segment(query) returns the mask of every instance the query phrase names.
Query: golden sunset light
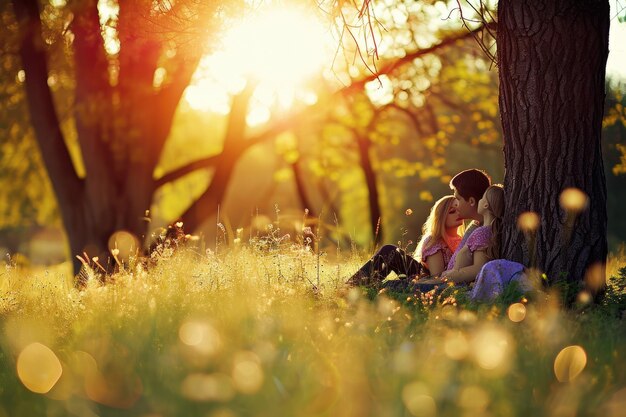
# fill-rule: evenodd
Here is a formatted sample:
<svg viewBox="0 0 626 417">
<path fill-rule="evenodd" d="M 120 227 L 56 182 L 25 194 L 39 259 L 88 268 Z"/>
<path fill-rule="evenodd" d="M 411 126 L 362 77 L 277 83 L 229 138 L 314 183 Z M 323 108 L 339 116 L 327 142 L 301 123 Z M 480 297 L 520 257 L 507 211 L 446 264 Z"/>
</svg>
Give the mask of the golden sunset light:
<svg viewBox="0 0 626 417">
<path fill-rule="evenodd" d="M 9 0 L 0 2 L 0 300 L 0 416 L 196 416 L 211 417 L 276 416 L 582 416 L 622 417 L 626 404 L 626 223 L 622 207 L 626 194 L 626 0 L 553 1 L 449 0 Z"/>
<path fill-rule="evenodd" d="M 227 114 L 230 110 L 230 95 L 235 94 L 242 90 L 248 80 L 259 84 L 253 97 L 248 117 L 248 124 L 253 125 L 265 123 L 269 119 L 271 107 L 286 110 L 297 100 L 311 105 L 318 99 L 314 91 L 306 89 L 306 83 L 318 76 L 332 61 L 332 36 L 323 23 L 312 14 L 303 9 L 284 7 L 268 7 L 245 16 L 225 34 L 218 50 L 202 59 L 191 85 L 185 91 L 185 99 L 193 109 Z"/>
</svg>

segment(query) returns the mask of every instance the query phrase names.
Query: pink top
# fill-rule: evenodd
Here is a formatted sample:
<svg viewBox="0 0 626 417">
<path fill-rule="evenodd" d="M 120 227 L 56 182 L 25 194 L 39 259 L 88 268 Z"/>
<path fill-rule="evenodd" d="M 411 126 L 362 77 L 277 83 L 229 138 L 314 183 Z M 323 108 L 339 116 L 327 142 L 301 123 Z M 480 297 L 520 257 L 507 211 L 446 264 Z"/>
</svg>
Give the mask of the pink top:
<svg viewBox="0 0 626 417">
<path fill-rule="evenodd" d="M 465 244 L 472 253 L 478 250 L 486 249 L 490 243 L 492 232 L 491 226 L 480 226 L 474 230 L 465 243 Z M 458 253 L 463 248 L 459 248 L 451 257 L 446 270 L 452 270 Z"/>
<path fill-rule="evenodd" d="M 444 240 L 440 238 L 435 243 L 430 246 L 428 246 L 431 239 L 431 236 L 426 237 L 422 246 L 422 252 L 419 257 L 422 263 L 428 267 L 425 261 L 428 256 L 431 256 L 441 251 L 443 257 L 444 265 L 447 265 L 451 258 L 453 253 L 452 249 L 448 246 Z M 460 235 L 458 238 L 452 239 L 456 246 L 461 239 Z"/>
</svg>

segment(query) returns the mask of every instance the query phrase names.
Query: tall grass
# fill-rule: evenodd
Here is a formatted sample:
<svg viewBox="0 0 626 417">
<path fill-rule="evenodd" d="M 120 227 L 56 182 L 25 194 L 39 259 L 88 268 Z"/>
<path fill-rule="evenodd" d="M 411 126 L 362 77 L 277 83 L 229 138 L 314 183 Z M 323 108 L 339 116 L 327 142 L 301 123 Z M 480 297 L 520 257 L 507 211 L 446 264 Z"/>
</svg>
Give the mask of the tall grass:
<svg viewBox="0 0 626 417">
<path fill-rule="evenodd" d="M 190 248 L 165 253 L 147 267 L 136 260 L 103 285 L 95 278 L 79 291 L 66 272 L 24 271 L 8 265 L 0 277 L 0 416 L 293 416 L 544 416 L 622 416 L 626 399 L 626 326 L 619 310 L 599 307 L 565 311 L 548 295 L 525 303 L 516 295 L 489 306 L 472 306 L 463 302 L 463 293 L 452 293 L 445 303 L 409 295 L 369 293 L 362 289 L 342 290 L 342 283 L 363 259 L 357 256 L 332 260 L 285 240 L 270 239 L 214 252 Z"/>
</svg>

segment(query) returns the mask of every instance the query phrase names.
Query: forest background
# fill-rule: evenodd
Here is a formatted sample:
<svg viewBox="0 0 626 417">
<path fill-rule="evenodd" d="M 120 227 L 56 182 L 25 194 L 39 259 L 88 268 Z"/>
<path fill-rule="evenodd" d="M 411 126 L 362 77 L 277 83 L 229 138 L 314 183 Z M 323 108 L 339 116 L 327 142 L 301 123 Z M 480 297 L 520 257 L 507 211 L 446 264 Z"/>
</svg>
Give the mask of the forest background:
<svg viewBox="0 0 626 417">
<path fill-rule="evenodd" d="M 207 243 L 223 239 L 225 243 L 263 231 L 269 223 L 279 221 L 282 232 L 298 236 L 307 221 L 326 243 L 343 248 L 372 248 L 372 242 L 416 242 L 422 224 L 433 201 L 449 192 L 448 181 L 455 172 L 475 166 L 486 170 L 500 183 L 504 176 L 501 127 L 498 110 L 498 75 L 491 58 L 495 52 L 484 13 L 472 23 L 472 8 L 465 5 L 466 28 L 450 6 L 442 2 L 424 2 L 417 6 L 399 2 L 395 12 L 380 12 L 377 17 L 387 32 L 387 41 L 377 45 L 380 60 L 365 58 L 341 36 L 329 37 L 327 48 L 343 42 L 340 52 L 329 50 L 311 66 L 321 65 L 317 74 L 298 80 L 286 94 L 261 83 L 252 94 L 247 115 L 248 134 L 258 136 L 291 118 L 291 124 L 239 154 L 222 200 L 196 231 Z M 0 247 L 5 254 L 24 254 L 23 262 L 56 263 L 70 258 L 53 193 L 30 124 L 24 91 L 24 74 L 8 40 L 3 45 L 0 79 L 0 138 Z M 216 86 L 232 83 L 214 64 L 221 51 L 215 39 L 231 33 L 225 26 L 207 36 L 207 49 L 179 103 L 165 149 L 153 176 L 158 179 L 198 159 L 221 155 L 237 87 L 220 91 Z M 619 10 L 611 12 L 612 19 L 603 141 L 603 154 L 608 192 L 608 250 L 618 252 L 626 239 L 626 219 L 621 212 L 626 196 L 626 109 L 623 41 L 626 34 Z M 48 27 L 51 70 L 49 79 L 69 149 L 79 173 L 82 169 L 73 128 L 72 91 L 74 82 L 64 50 L 63 13 L 65 1 L 52 1 L 45 6 L 42 21 Z M 207 166 L 160 186 L 147 213 L 152 231 L 177 220 L 210 184 L 214 172 Z M 109 55 L 116 55 L 114 38 L 107 30 L 115 26 L 115 2 L 100 1 L 103 39 L 111 41 Z M 304 49 L 310 58 L 315 51 L 304 38 L 295 45 L 273 45 L 278 52 L 272 59 L 306 60 L 294 52 Z M 3 39 L 13 40 L 12 13 L 8 2 L 2 2 Z M 154 74 L 154 88 L 166 77 L 166 70 Z M 370 72 L 382 69 L 382 75 L 376 80 Z"/>
</svg>

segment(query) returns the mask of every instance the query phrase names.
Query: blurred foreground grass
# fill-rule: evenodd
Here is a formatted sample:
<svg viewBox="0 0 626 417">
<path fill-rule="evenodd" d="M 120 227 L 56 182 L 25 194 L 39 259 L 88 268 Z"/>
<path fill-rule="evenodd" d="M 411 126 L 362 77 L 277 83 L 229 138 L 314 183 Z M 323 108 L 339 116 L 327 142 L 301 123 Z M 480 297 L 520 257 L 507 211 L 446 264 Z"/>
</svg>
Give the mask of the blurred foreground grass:
<svg viewBox="0 0 626 417">
<path fill-rule="evenodd" d="M 332 261 L 286 243 L 272 246 L 255 245 L 206 253 L 191 249 L 161 255 L 156 264 L 146 268 L 137 263 L 113 277 L 106 286 L 92 278 L 82 292 L 72 287 L 73 277 L 63 270 L 33 272 L 7 265 L 0 278 L 0 416 L 186 416 L 221 417 L 252 416 L 623 416 L 626 409 L 626 320 L 622 319 L 624 292 L 613 285 L 605 305 L 565 311 L 558 304 L 556 295 L 540 296 L 525 303 L 511 297 L 491 305 L 475 306 L 465 303 L 462 292 L 433 303 L 408 295 L 368 293 L 357 288 L 343 294 L 338 288 L 363 259 L 348 255 Z M 609 262 L 609 274 L 616 277 L 625 257 Z"/>
</svg>

